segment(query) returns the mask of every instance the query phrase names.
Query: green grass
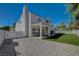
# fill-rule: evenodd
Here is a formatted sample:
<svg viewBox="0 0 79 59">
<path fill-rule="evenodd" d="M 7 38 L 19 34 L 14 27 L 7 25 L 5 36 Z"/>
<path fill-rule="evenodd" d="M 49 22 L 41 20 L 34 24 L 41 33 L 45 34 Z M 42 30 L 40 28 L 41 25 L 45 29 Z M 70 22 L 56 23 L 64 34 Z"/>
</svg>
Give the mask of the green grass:
<svg viewBox="0 0 79 59">
<path fill-rule="evenodd" d="M 70 44 L 77 45 L 79 46 L 79 37 L 75 36 L 77 35 L 71 34 L 67 34 L 63 35 L 56 39 L 52 38 L 48 38 L 48 40 L 58 42 Z"/>
</svg>

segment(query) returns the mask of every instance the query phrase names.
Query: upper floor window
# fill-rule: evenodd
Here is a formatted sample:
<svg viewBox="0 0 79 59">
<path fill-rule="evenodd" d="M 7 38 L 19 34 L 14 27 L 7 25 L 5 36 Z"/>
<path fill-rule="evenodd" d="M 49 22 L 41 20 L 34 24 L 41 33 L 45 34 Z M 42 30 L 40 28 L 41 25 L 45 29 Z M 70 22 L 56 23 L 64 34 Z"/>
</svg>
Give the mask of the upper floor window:
<svg viewBox="0 0 79 59">
<path fill-rule="evenodd" d="M 38 22 L 41 22 L 41 20 L 42 19 L 38 18 Z"/>
<path fill-rule="evenodd" d="M 46 20 L 46 23 L 48 23 L 48 20 Z"/>
</svg>

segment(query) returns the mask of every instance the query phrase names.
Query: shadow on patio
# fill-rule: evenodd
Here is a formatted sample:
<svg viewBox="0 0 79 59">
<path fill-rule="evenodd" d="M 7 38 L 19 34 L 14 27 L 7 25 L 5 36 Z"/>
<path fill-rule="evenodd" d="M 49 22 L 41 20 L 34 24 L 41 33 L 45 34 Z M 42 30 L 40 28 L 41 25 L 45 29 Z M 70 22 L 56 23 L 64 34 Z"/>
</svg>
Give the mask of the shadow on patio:
<svg viewBox="0 0 79 59">
<path fill-rule="evenodd" d="M 16 56 L 15 48 L 13 47 L 18 46 L 18 43 L 17 42 L 13 42 L 13 40 L 11 39 L 5 39 L 1 46 L 0 47 L 0 56 Z"/>
</svg>

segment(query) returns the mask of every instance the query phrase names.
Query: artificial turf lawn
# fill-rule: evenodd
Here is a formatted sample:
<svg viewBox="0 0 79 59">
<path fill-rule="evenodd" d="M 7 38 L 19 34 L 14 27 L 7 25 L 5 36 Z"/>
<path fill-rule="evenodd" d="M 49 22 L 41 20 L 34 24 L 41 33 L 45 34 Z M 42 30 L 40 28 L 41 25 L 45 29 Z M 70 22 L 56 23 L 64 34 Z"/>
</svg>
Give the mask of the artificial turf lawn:
<svg viewBox="0 0 79 59">
<path fill-rule="evenodd" d="M 52 38 L 48 38 L 48 40 L 57 42 L 66 43 L 70 44 L 77 45 L 79 46 L 79 37 L 73 34 L 66 34 L 62 35 L 60 37 L 56 38 L 54 38 L 54 35 Z M 58 35 L 59 35 L 59 34 L 58 33 Z"/>
</svg>

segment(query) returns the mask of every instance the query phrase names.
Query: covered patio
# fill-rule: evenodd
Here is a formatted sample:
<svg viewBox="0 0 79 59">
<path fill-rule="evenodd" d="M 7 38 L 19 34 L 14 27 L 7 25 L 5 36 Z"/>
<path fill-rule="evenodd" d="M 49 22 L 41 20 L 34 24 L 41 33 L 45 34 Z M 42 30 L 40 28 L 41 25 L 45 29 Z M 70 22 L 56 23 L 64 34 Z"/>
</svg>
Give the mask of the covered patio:
<svg viewBox="0 0 79 59">
<path fill-rule="evenodd" d="M 48 24 L 40 23 L 35 23 L 37 24 L 32 24 L 31 29 L 32 29 L 31 32 L 31 36 L 35 37 L 39 37 L 41 39 L 50 35 L 50 26 Z"/>
</svg>

